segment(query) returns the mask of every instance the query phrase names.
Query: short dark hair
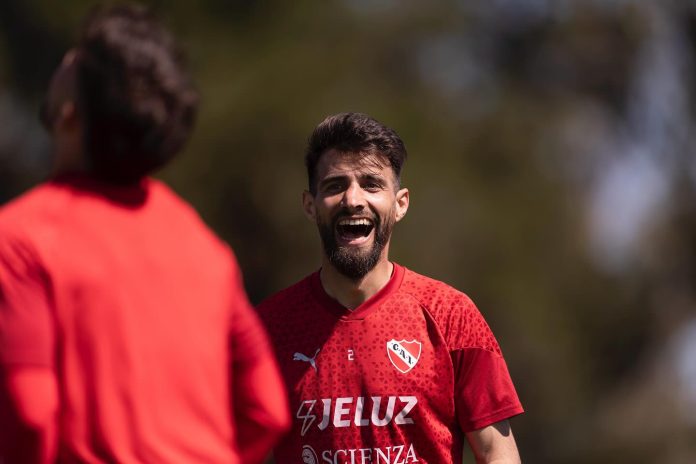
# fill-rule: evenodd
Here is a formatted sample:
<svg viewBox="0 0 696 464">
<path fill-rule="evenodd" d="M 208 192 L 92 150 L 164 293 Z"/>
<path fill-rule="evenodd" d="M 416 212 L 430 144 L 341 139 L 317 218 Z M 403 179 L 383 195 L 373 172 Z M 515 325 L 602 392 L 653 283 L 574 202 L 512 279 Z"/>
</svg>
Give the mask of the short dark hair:
<svg viewBox="0 0 696 464">
<path fill-rule="evenodd" d="M 327 151 L 333 149 L 346 153 L 367 153 L 379 156 L 390 164 L 398 184 L 400 180 L 401 170 L 407 156 L 405 145 L 395 131 L 366 114 L 349 112 L 332 115 L 324 119 L 314 130 L 309 138 L 305 159 L 308 177 L 308 184 L 310 193 L 315 196 L 317 187 L 316 168 L 320 158 Z"/>
<path fill-rule="evenodd" d="M 85 129 L 84 146 L 89 169 L 97 176 L 118 183 L 134 182 L 163 166 L 177 154 L 188 139 L 195 122 L 198 95 L 185 68 L 183 57 L 172 36 L 154 17 L 148 9 L 137 5 L 121 5 L 94 10 L 86 19 L 77 45 L 77 64 L 78 106 Z"/>
</svg>

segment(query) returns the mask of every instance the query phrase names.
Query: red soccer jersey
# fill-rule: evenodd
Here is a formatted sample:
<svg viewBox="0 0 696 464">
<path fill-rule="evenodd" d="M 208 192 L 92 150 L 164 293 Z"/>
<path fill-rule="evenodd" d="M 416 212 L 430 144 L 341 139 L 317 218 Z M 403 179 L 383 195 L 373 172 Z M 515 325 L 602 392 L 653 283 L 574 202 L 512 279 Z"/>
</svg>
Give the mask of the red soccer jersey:
<svg viewBox="0 0 696 464">
<path fill-rule="evenodd" d="M 265 398 L 259 392 L 269 388 L 276 396 L 283 391 L 274 370 L 263 385 L 244 385 L 250 365 L 273 356 L 262 327 L 246 298 L 239 270 L 231 251 L 203 223 L 195 212 L 160 182 L 146 178 L 139 187 L 107 186 L 83 176 L 45 183 L 4 207 L 0 212 L 0 370 L 34 366 L 54 370 L 60 394 L 57 428 L 60 462 L 121 463 L 239 463 L 236 441 L 250 421 L 244 421 L 244 407 L 261 422 L 270 418 L 270 434 L 275 437 L 285 418 L 284 402 Z M 235 425 L 235 415 L 243 421 Z"/>
<path fill-rule="evenodd" d="M 474 304 L 467 296 L 441 282 L 422 276 L 395 264 L 391 280 L 381 291 L 353 311 L 347 310 L 326 294 L 317 272 L 266 300 L 258 309 L 268 329 L 290 391 L 291 412 L 294 416 L 293 430 L 275 451 L 276 462 L 283 464 L 303 461 L 307 464 L 405 464 L 413 462 L 447 464 L 462 461 L 463 432 L 472 431 L 521 413 L 522 409 L 495 338 Z"/>
</svg>

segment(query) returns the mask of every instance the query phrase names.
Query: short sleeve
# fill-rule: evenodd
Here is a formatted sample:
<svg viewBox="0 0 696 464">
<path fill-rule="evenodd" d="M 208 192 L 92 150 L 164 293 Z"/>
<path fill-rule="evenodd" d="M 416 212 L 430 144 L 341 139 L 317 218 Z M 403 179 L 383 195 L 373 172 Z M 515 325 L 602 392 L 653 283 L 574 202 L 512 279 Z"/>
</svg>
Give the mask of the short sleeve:
<svg viewBox="0 0 696 464">
<path fill-rule="evenodd" d="M 465 432 L 473 431 L 522 413 L 523 409 L 516 392 L 504 360 L 499 354 L 480 348 L 465 348 L 456 350 L 451 353 L 456 375 L 455 382 L 455 405 L 457 417 L 461 428 Z"/>
<path fill-rule="evenodd" d="M 498 343 L 490 328 L 473 302 L 466 295 L 463 299 L 461 315 L 452 326 L 459 326 L 459 330 L 451 331 L 450 351 L 455 373 L 455 405 L 458 422 L 464 432 L 470 432 L 522 413 L 523 409 L 516 392 Z"/>
<path fill-rule="evenodd" d="M 53 367 L 53 347 L 54 339 L 49 286 L 49 280 L 43 268 L 29 246 L 21 241 L 11 237 L 0 229 L 0 366 L 23 365 L 46 367 Z"/>
</svg>

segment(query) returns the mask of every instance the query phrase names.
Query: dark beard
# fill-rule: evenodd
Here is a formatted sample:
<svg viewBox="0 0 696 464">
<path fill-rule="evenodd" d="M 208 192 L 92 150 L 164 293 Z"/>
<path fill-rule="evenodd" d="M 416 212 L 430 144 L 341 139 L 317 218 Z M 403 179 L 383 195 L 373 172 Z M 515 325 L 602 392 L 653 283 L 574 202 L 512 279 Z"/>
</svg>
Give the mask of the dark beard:
<svg viewBox="0 0 696 464">
<path fill-rule="evenodd" d="M 375 267 L 380 258 L 382 252 L 389 240 L 395 221 L 388 220 L 384 222 L 376 214 L 373 218 L 374 223 L 375 239 L 370 249 L 365 252 L 338 245 L 335 238 L 336 224 L 342 217 L 351 215 L 346 211 L 339 211 L 329 225 L 317 218 L 317 223 L 324 250 L 331 264 L 342 274 L 352 280 L 358 280 L 362 278 Z"/>
</svg>

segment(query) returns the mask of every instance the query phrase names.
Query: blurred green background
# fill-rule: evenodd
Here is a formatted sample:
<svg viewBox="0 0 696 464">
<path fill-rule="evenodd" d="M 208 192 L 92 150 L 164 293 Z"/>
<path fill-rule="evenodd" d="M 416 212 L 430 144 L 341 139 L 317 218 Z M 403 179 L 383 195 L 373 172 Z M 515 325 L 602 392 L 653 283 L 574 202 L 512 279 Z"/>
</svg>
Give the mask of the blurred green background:
<svg viewBox="0 0 696 464">
<path fill-rule="evenodd" d="M 415 271 L 444 280 L 469 294 L 478 304 L 499 339 L 527 413 L 512 422 L 525 463 L 696 463 L 696 159 L 693 148 L 696 95 L 696 1 L 571 0 L 405 1 L 383 0 L 284 1 L 202 0 L 184 2 L 149 2 L 182 41 L 203 99 L 197 130 L 183 154 L 161 174 L 234 248 L 242 265 L 250 298 L 256 302 L 318 268 L 319 248 L 315 228 L 302 214 L 299 201 L 306 182 L 302 156 L 308 134 L 326 115 L 343 111 L 364 111 L 396 129 L 410 151 L 403 182 L 412 192 L 408 217 L 396 228 L 391 257 Z M 35 116 L 50 74 L 74 39 L 78 23 L 95 1 L 0 0 L 0 204 L 8 201 L 46 176 L 51 147 Z"/>
</svg>

